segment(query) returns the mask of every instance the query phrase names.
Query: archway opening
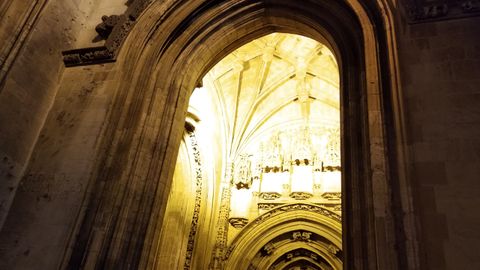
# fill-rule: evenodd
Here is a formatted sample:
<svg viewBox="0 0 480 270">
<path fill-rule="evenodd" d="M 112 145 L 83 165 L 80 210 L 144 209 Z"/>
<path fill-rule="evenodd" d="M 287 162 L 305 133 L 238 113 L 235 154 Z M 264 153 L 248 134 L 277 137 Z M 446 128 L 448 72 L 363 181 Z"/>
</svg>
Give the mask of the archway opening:
<svg viewBox="0 0 480 270">
<path fill-rule="evenodd" d="M 240 269 L 225 252 L 228 248 L 234 256 L 245 256 L 254 269 L 271 269 L 281 262 L 290 268 L 309 261 L 301 260 L 291 265 L 290 256 L 306 253 L 313 264 L 324 265 L 324 269 L 341 269 L 342 262 L 341 229 L 340 85 L 338 65 L 334 55 L 327 45 L 303 36 L 277 32 L 260 37 L 238 48 L 219 61 L 202 79 L 202 85 L 195 90 L 190 99 L 186 122 L 186 130 L 181 144 L 171 190 L 163 223 L 159 260 L 162 265 L 175 269 L 182 265 L 195 268 L 199 257 L 210 257 L 210 264 L 229 265 L 226 269 Z M 278 235 L 270 233 L 276 229 L 275 221 L 260 236 L 255 233 L 244 234 L 250 227 L 263 221 L 279 209 L 289 209 L 292 218 L 281 220 L 290 228 Z M 313 216 L 324 211 L 326 217 L 332 219 L 328 224 L 328 230 L 315 233 L 305 224 L 295 219 L 296 211 L 311 211 Z M 256 251 L 248 255 L 245 251 L 232 253 L 235 242 L 244 241 Z M 285 244 L 296 242 L 295 249 L 285 249 Z M 304 247 L 314 247 L 307 252 L 297 252 Z M 254 247 L 250 245 L 263 242 L 263 247 Z M 213 238 L 203 237 L 202 233 L 216 236 Z M 181 240 L 171 241 L 172 234 Z M 204 246 L 211 254 L 199 248 Z"/>
<path fill-rule="evenodd" d="M 104 142 L 106 152 L 94 177 L 98 180 L 88 212 L 79 229 L 81 237 L 75 243 L 69 265 L 98 265 L 101 269 L 121 265 L 144 268 L 155 267 L 161 247 L 160 234 L 180 144 L 184 136 L 185 117 L 191 92 L 214 65 L 236 48 L 254 39 L 273 32 L 286 32 L 304 35 L 329 44 L 337 59 L 340 72 L 340 91 L 343 183 L 342 188 L 342 225 L 344 264 L 345 269 L 388 269 L 397 264 L 398 257 L 405 258 L 408 243 L 403 240 L 403 221 L 392 213 L 391 185 L 396 183 L 389 170 L 396 160 L 387 156 L 387 146 L 397 142 L 385 128 L 389 110 L 399 112 L 398 104 L 388 98 L 398 93 L 395 70 L 390 71 L 390 63 L 396 63 L 391 44 L 392 33 L 388 31 L 387 36 L 376 31 L 389 28 L 388 7 L 378 1 L 360 2 L 356 0 L 260 1 L 153 1 L 130 33 L 118 57 L 119 71 L 109 86 L 116 91 L 111 120 L 106 128 Z M 213 247 L 201 246 L 205 258 L 213 254 L 217 258 L 224 256 L 228 246 L 228 231 L 222 230 L 220 235 L 212 233 L 220 215 L 228 216 L 229 204 L 218 204 L 222 197 L 230 197 L 230 184 L 220 182 L 202 201 L 214 203 L 224 211 L 213 211 L 197 218 L 211 219 L 210 226 L 193 225 L 193 234 L 219 244 Z M 198 262 L 198 269 L 208 269 L 209 258 Z M 207 171 L 206 174 L 224 174 L 223 166 L 219 171 Z M 189 233 L 187 246 L 195 248 Z M 126 194 L 128 199 L 118 200 L 118 194 Z M 195 121 L 190 121 L 187 130 L 193 130 Z M 89 247 L 102 247 L 100 252 Z M 195 220 L 191 218 L 187 224 L 195 224 Z M 228 162 L 225 167 L 234 168 Z M 224 176 L 217 179 L 232 179 Z"/>
</svg>

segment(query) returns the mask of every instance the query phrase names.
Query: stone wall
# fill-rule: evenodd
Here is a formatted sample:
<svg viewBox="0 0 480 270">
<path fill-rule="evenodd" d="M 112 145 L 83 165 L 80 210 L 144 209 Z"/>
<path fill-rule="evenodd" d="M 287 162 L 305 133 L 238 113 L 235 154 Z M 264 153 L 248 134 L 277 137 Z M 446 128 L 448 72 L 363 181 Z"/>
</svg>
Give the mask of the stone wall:
<svg viewBox="0 0 480 270">
<path fill-rule="evenodd" d="M 10 214 L 0 234 L 0 269 L 57 269 L 69 251 L 68 244 L 88 196 L 89 181 L 99 149 L 99 141 L 115 92 L 102 86 L 115 74 L 115 64 L 64 69 L 61 57 L 61 50 L 99 44 L 92 29 L 100 20 L 100 15 L 120 14 L 125 8 L 122 1 L 106 4 L 101 1 L 68 1 L 50 0 L 46 4 L 22 43 L 17 46 L 19 50 L 9 67 L 2 62 L 2 71 L 6 74 L 0 81 L 0 228 L 10 208 Z M 407 145 L 410 155 L 411 178 L 422 258 L 422 269 L 480 269 L 480 260 L 477 255 L 480 223 L 476 208 L 480 203 L 480 92 L 480 17 L 467 18 L 410 25 L 399 19 L 397 32 L 401 81 L 403 89 L 408 137 Z M 0 14 L 10 14 L 0 28 L 1 38 L 19 34 L 15 24 L 9 23 L 27 11 L 17 0 L 8 5 L 0 4 Z M 0 43 L 2 52 L 7 51 L 5 43 Z"/>
<path fill-rule="evenodd" d="M 422 255 L 422 269 L 480 269 L 480 258 L 478 254 L 480 219 L 476 206 L 480 205 L 480 116 L 480 17 L 467 18 L 415 24 L 400 23 L 398 30 L 400 71 L 406 106 L 406 117 L 408 136 L 407 146 L 410 152 L 411 178 L 414 193 L 413 197 L 420 230 L 419 239 Z"/>
<path fill-rule="evenodd" d="M 94 25 L 101 22 L 101 14 L 120 13 L 126 8 L 123 1 L 119 0 L 107 3 L 103 1 L 12 1 L 7 5 L 1 5 L 2 23 L 0 27 L 0 37 L 8 42 L 0 42 L 2 73 L 0 88 L 0 206 L 0 269 L 53 269 L 61 263 L 70 234 L 73 230 L 85 195 L 102 125 L 112 97 L 112 91 L 105 92 L 102 86 L 112 72 L 112 65 L 105 65 L 68 69 L 64 68 L 61 51 L 82 46 L 94 46 L 104 41 L 95 39 Z"/>
<path fill-rule="evenodd" d="M 1 247 L 0 254 L 0 269 L 53 269 L 58 267 L 65 252 L 70 252 L 68 241 L 75 229 L 77 219 L 84 211 L 85 202 L 88 198 L 87 190 L 92 170 L 97 159 L 97 152 L 101 139 L 100 135 L 113 97 L 113 92 L 102 87 L 113 73 L 113 64 L 106 65 L 72 68 L 66 70 L 60 87 L 30 159 L 30 163 L 17 190 L 15 198 L 0 236 Z"/>
<path fill-rule="evenodd" d="M 0 181 L 0 229 L 7 214 L 19 182 L 39 134 L 54 100 L 64 69 L 61 50 L 76 48 L 80 46 L 95 46 L 104 42 L 96 37 L 95 25 L 101 22 L 101 14 L 122 13 L 126 7 L 123 0 L 110 1 L 106 3 L 102 1 L 64 1 L 52 0 L 48 1 L 34 0 L 22 1 L 16 0 L 0 6 L 0 15 L 2 15 L 2 23 L 0 27 L 0 39 L 6 42 L 0 42 L 0 63 L 1 67 L 0 78 L 0 178 L 4 181 Z"/>
</svg>

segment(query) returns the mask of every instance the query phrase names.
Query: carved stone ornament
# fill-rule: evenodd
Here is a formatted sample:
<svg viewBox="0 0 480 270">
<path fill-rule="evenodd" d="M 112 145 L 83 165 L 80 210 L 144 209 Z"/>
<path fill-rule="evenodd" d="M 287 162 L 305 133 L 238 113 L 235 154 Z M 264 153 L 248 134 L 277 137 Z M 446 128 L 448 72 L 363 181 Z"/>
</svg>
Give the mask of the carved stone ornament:
<svg viewBox="0 0 480 270">
<path fill-rule="evenodd" d="M 272 200 L 279 199 L 281 196 L 282 195 L 276 192 L 262 192 L 258 194 L 261 199 L 268 200 Z"/>
<path fill-rule="evenodd" d="M 308 211 L 314 212 L 330 218 L 336 221 L 341 222 L 341 216 L 338 214 L 330 210 L 320 206 L 301 203 L 296 204 L 288 204 L 281 206 L 277 207 L 266 213 L 261 215 L 251 222 L 251 226 L 255 226 L 262 223 L 267 220 L 276 216 L 283 213 L 293 211 L 299 210 Z"/>
<path fill-rule="evenodd" d="M 314 195 L 313 194 L 306 192 L 293 192 L 288 195 L 292 198 L 293 198 L 297 200 L 305 200 L 310 198 Z"/>
<path fill-rule="evenodd" d="M 309 242 L 311 241 L 311 237 L 312 233 L 310 232 L 303 232 L 297 231 L 292 233 L 292 240 L 296 241 L 300 241 Z"/>
<path fill-rule="evenodd" d="M 268 243 L 262 248 L 262 252 L 266 255 L 268 256 L 272 254 L 275 249 L 275 247 L 273 243 Z"/>
<path fill-rule="evenodd" d="M 138 17 L 153 0 L 129 0 L 127 3 L 128 7 L 124 14 L 107 16 L 106 15 L 102 16 L 102 22 L 97 25 L 95 29 L 100 36 L 105 39 L 105 45 L 100 47 L 90 47 L 64 51 L 62 53 L 64 62 L 67 67 L 84 65 L 97 64 L 115 61 L 122 44 L 135 23 Z"/>
<path fill-rule="evenodd" d="M 107 39 L 110 34 L 115 26 L 123 20 L 125 19 L 124 15 L 114 15 L 108 16 L 104 15 L 103 17 L 102 15 L 102 23 L 98 24 L 95 28 L 96 31 L 102 38 Z"/>
<path fill-rule="evenodd" d="M 321 196 L 326 199 L 331 200 L 341 200 L 341 193 L 339 192 L 326 192 L 321 195 Z"/>
<path fill-rule="evenodd" d="M 193 152 L 194 159 L 195 177 L 195 195 L 194 212 L 192 217 L 190 230 L 188 238 L 186 254 L 186 258 L 184 264 L 184 270 L 190 269 L 192 260 L 196 235 L 198 228 L 198 224 L 199 220 L 202 195 L 203 178 L 202 177 L 202 165 L 200 156 L 200 150 L 197 141 L 196 137 L 195 132 L 192 131 L 189 135 Z"/>
<path fill-rule="evenodd" d="M 68 67 L 73 66 L 94 64 L 110 62 L 114 62 L 114 52 L 110 51 L 104 45 L 99 47 L 95 47 L 80 49 L 71 50 L 62 52 L 64 64 Z"/>
<path fill-rule="evenodd" d="M 329 253 L 333 255 L 337 255 L 339 252 L 341 250 L 337 247 L 331 244 L 328 247 L 328 249 Z"/>
<path fill-rule="evenodd" d="M 250 187 L 250 183 L 238 182 L 236 183 L 235 184 L 235 185 L 238 190 L 243 189 L 249 189 Z"/>
<path fill-rule="evenodd" d="M 240 229 L 244 227 L 248 224 L 248 220 L 247 218 L 233 217 L 231 218 L 229 218 L 229 223 L 235 228 Z"/>
<path fill-rule="evenodd" d="M 281 265 L 291 261 L 297 258 L 309 258 L 314 261 L 321 267 L 319 269 L 332 270 L 334 269 L 332 265 L 330 265 L 323 259 L 321 255 L 306 249 L 298 249 L 287 253 L 282 256 L 273 264 L 267 270 L 287 269 L 285 268 L 281 268 Z M 287 268 L 290 269 L 317 269 L 316 267 L 295 267 L 293 268 Z"/>
<path fill-rule="evenodd" d="M 318 204 L 316 205 L 322 206 L 332 211 L 339 212 L 343 211 L 342 210 L 342 205 L 339 203 L 330 204 L 326 204 L 320 203 L 322 204 Z"/>
<path fill-rule="evenodd" d="M 282 203 L 258 203 L 258 209 L 261 210 L 270 210 L 278 206 L 283 205 Z"/>
<path fill-rule="evenodd" d="M 294 204 L 289 204 L 277 207 L 264 214 L 261 215 L 247 225 L 251 228 L 254 228 L 263 223 L 271 219 L 276 217 L 281 214 L 288 212 L 301 210 L 319 214 L 341 223 L 342 221 L 341 215 L 338 214 L 330 210 L 320 206 L 310 204 L 300 203 Z M 222 259 L 228 259 L 230 255 L 235 247 L 235 245 L 231 245 L 225 253 L 225 257 Z"/>
<path fill-rule="evenodd" d="M 215 241 L 215 245 L 210 266 L 209 265 L 209 269 L 217 270 L 223 269 L 224 259 L 226 255 L 227 249 L 227 240 L 229 224 L 230 201 L 231 195 L 231 191 L 230 186 L 225 186 L 222 190 L 220 211 L 219 216 L 217 222 L 217 233 Z M 231 178 L 232 167 L 230 164 L 226 170 L 226 178 L 229 182 Z"/>
<path fill-rule="evenodd" d="M 404 4 L 410 23 L 417 23 L 434 21 L 458 18 L 480 15 L 480 0 L 440 0 L 436 1 L 420 0 L 403 0 Z"/>
</svg>

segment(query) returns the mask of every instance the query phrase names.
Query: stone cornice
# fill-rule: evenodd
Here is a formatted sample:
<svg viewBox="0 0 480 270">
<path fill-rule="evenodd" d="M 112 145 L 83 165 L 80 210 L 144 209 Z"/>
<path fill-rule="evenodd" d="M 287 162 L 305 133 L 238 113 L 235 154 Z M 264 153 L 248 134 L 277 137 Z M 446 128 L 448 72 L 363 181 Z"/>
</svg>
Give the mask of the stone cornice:
<svg viewBox="0 0 480 270">
<path fill-rule="evenodd" d="M 100 47 L 89 47 L 64 51 L 62 52 L 64 64 L 68 67 L 103 63 L 110 62 L 114 62 L 122 45 L 139 16 L 152 1 L 153 0 L 132 0 L 126 3 L 129 5 L 124 14 L 118 15 L 102 16 L 102 22 L 97 25 L 96 30 L 102 38 L 105 38 L 105 45 Z"/>
</svg>

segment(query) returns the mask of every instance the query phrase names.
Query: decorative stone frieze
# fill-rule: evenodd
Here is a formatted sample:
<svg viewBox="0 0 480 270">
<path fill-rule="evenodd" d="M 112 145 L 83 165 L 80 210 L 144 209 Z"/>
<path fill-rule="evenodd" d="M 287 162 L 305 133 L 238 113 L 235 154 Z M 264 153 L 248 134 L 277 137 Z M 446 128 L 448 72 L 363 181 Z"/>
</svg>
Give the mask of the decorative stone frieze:
<svg viewBox="0 0 480 270">
<path fill-rule="evenodd" d="M 260 198 L 266 200 L 275 200 L 280 198 L 281 196 L 282 195 L 276 192 L 261 192 L 259 195 Z"/>
<path fill-rule="evenodd" d="M 306 192 L 293 192 L 288 195 L 292 198 L 293 198 L 297 200 L 305 200 L 310 198 L 314 195 L 313 194 Z"/>
<path fill-rule="evenodd" d="M 230 184 L 233 178 L 233 164 L 230 162 L 228 162 L 225 171 L 225 175 L 224 179 L 222 183 L 222 189 L 219 216 L 217 220 L 217 232 L 214 249 L 211 262 L 209 269 L 215 270 L 219 269 L 223 269 L 224 259 L 227 247 L 227 241 L 229 222 L 230 203 L 231 193 L 231 189 Z"/>
<path fill-rule="evenodd" d="M 480 14 L 480 0 L 442 0 L 438 1 L 418 0 L 404 0 L 405 9 L 409 18 L 410 23 L 416 23 L 427 22 L 472 16 L 476 16 Z"/>
<path fill-rule="evenodd" d="M 326 192 L 321 195 L 321 196 L 326 199 L 331 200 L 341 200 L 341 193 L 339 192 Z"/>
<path fill-rule="evenodd" d="M 114 52 L 109 50 L 104 46 L 99 47 L 94 47 L 79 49 L 71 50 L 62 52 L 64 64 L 68 67 L 82 65 L 98 64 L 99 63 L 114 62 Z"/>
<path fill-rule="evenodd" d="M 202 175 L 202 166 L 200 152 L 195 133 L 193 131 L 188 133 L 189 135 L 194 158 L 195 180 L 195 196 L 194 211 L 191 223 L 190 230 L 188 238 L 186 254 L 186 258 L 184 264 L 184 270 L 190 269 L 192 260 L 195 243 L 195 239 L 198 227 L 202 195 L 203 178 Z"/>
<path fill-rule="evenodd" d="M 341 216 L 330 210 L 320 206 L 308 204 L 298 203 L 300 204 L 289 204 L 274 208 L 270 211 L 258 217 L 258 218 L 251 222 L 252 226 L 255 226 L 262 223 L 267 220 L 276 216 L 282 213 L 287 212 L 299 210 L 308 211 L 314 212 L 330 218 L 337 221 L 341 222 Z"/>
<path fill-rule="evenodd" d="M 258 204 L 258 209 L 261 210 L 270 210 L 278 206 L 282 205 L 282 203 L 258 203 L 257 206 Z"/>
</svg>

